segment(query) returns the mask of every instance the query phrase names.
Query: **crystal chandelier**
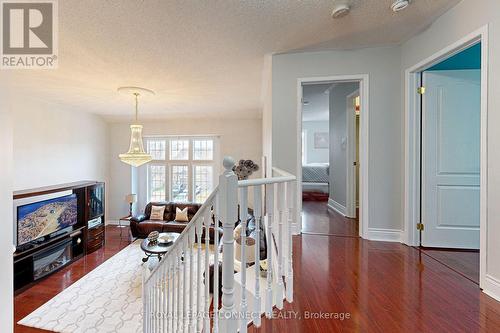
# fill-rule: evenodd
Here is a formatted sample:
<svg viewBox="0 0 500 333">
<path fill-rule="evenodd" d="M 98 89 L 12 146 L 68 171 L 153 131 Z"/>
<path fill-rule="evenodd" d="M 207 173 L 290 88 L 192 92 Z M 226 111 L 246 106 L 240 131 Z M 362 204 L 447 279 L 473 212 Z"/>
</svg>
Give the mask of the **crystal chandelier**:
<svg viewBox="0 0 500 333">
<path fill-rule="evenodd" d="M 135 167 L 138 167 L 142 165 L 151 161 L 152 159 L 151 155 L 146 153 L 144 150 L 142 135 L 143 126 L 138 123 L 138 99 L 141 93 L 154 94 L 154 92 L 150 90 L 142 88 L 134 87 L 123 87 L 118 89 L 119 92 L 130 93 L 134 94 L 135 100 L 135 122 L 130 125 L 131 132 L 131 136 L 129 149 L 127 153 L 121 154 L 120 153 L 119 157 L 122 162 L 126 163 Z"/>
</svg>

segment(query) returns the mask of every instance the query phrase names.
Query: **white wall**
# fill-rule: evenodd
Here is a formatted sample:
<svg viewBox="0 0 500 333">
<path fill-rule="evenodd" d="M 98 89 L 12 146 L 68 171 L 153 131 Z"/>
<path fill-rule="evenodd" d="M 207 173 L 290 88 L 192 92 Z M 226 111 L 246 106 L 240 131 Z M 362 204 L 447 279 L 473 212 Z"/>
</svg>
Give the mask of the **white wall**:
<svg viewBox="0 0 500 333">
<path fill-rule="evenodd" d="M 329 132 L 329 126 L 328 121 L 305 121 L 302 128 L 306 133 L 306 147 L 305 151 L 307 160 L 306 163 L 329 163 L 329 148 L 324 149 L 316 148 L 314 146 L 314 134 L 322 132 L 327 133 Z"/>
<path fill-rule="evenodd" d="M 274 55 L 273 60 L 273 102 L 272 106 L 273 112 L 273 165 L 297 174 L 297 93 L 297 79 L 306 77 L 357 74 L 369 74 L 370 85 L 369 162 L 370 173 L 368 183 L 370 202 L 369 210 L 370 228 L 378 228 L 398 230 L 402 229 L 402 160 L 403 156 L 402 133 L 402 99 L 400 68 L 400 47 L 385 47 L 346 51 L 330 51 Z"/>
<path fill-rule="evenodd" d="M 330 116 L 329 120 L 330 130 L 330 155 L 329 159 L 330 165 L 330 175 L 329 198 L 341 206 L 346 207 L 347 195 L 347 109 L 347 96 L 359 89 L 359 83 L 340 83 L 331 90 L 329 95 L 330 109 Z"/>
<path fill-rule="evenodd" d="M 262 154 L 262 119 L 174 119 L 163 121 L 143 123 L 143 135 L 220 135 L 221 158 L 227 155 L 232 156 L 236 161 L 240 159 L 252 159 L 260 165 Z M 122 153 L 128 149 L 130 136 L 129 123 L 112 123 L 110 127 L 110 190 L 111 196 L 108 201 L 109 220 L 117 220 L 128 213 L 128 205 L 124 200 L 126 194 L 131 193 L 132 184 L 131 179 L 131 168 L 118 159 L 118 154 Z M 144 207 L 138 207 L 140 211 Z M 222 168 L 217 172 L 222 172 Z"/>
<path fill-rule="evenodd" d="M 2 163 L 0 163 L 0 210 L 2 213 L 2 229 L 0 233 L 0 265 L 2 273 L 0 275 L 0 332 L 13 332 L 13 244 L 12 235 L 13 233 L 12 198 L 12 124 L 10 114 L 8 114 L 4 96 L 1 96 L 2 104 L 0 107 L 0 141 L 2 145 Z"/>
<path fill-rule="evenodd" d="M 402 45 L 402 71 L 416 64 L 449 45 L 459 40 L 475 30 L 487 24 L 489 25 L 489 65 L 488 88 L 489 92 L 488 99 L 488 124 L 500 124 L 500 82 L 496 76 L 500 71 L 500 2 L 496 0 L 490 0 L 472 1 L 468 0 L 461 2 L 442 16 L 427 30 Z M 498 239 L 500 232 L 500 206 L 497 202 L 500 198 L 500 132 L 496 131 L 494 127 L 490 127 L 487 134 L 488 168 L 488 187 L 487 218 L 488 222 L 486 278 L 486 284 L 484 290 L 500 300 L 500 249 L 500 243 Z"/>
<path fill-rule="evenodd" d="M 83 180 L 92 180 L 107 181 L 107 162 L 108 152 L 107 125 L 101 117 L 88 113 L 69 110 L 54 104 L 50 104 L 43 101 L 17 98 L 13 100 L 15 112 L 13 113 L 14 131 L 14 190 L 17 190 Z"/>
</svg>

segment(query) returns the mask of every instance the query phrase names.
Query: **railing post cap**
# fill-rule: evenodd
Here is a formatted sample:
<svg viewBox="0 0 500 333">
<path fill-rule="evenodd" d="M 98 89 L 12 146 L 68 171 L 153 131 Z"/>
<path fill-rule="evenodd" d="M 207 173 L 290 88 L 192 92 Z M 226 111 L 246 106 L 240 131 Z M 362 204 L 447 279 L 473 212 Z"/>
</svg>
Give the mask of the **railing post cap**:
<svg viewBox="0 0 500 333">
<path fill-rule="evenodd" d="M 225 156 L 223 160 L 223 165 L 226 171 L 232 171 L 232 169 L 235 164 L 235 160 L 230 156 Z"/>
</svg>

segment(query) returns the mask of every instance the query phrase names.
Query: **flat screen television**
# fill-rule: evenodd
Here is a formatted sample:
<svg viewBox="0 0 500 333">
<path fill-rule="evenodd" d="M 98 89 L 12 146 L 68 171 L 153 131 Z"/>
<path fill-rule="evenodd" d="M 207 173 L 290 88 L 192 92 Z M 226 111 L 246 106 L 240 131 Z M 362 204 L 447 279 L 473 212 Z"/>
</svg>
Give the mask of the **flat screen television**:
<svg viewBox="0 0 500 333">
<path fill-rule="evenodd" d="M 76 194 L 72 194 L 17 206 L 17 246 L 25 244 L 77 224 L 78 220 L 77 198 Z"/>
</svg>

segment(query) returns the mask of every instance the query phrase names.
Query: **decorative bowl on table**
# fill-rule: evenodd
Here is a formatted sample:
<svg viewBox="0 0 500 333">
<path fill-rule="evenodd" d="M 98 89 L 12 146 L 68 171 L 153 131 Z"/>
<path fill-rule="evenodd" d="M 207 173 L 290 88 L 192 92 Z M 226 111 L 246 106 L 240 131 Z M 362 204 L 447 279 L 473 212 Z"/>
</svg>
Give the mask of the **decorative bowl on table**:
<svg viewBox="0 0 500 333">
<path fill-rule="evenodd" d="M 157 242 L 161 245 L 167 245 L 171 243 L 175 240 L 175 238 L 172 234 L 168 233 L 163 233 L 161 234 L 160 234 L 157 240 Z"/>
</svg>

